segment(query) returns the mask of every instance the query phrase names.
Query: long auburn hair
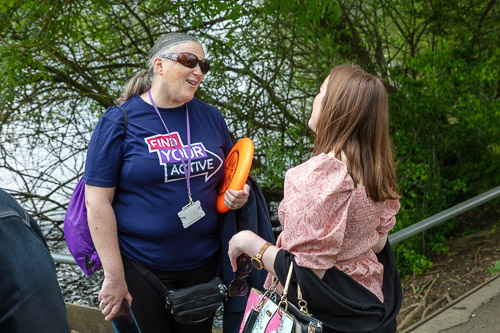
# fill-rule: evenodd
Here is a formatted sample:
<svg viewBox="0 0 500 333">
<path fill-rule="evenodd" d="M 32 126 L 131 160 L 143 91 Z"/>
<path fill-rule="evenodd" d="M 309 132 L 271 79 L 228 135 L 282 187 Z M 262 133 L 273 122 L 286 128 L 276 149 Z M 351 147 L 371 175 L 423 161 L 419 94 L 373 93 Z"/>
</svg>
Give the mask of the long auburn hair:
<svg viewBox="0 0 500 333">
<path fill-rule="evenodd" d="M 331 70 L 326 92 L 323 98 L 321 110 L 316 127 L 316 134 L 313 155 L 333 152 L 337 158 L 346 161 L 348 171 L 356 187 L 360 182 L 364 185 L 368 196 L 376 202 L 398 198 L 396 179 L 388 127 L 388 102 L 386 90 L 380 79 L 355 66 L 347 65 L 341 65 L 335 67 Z"/>
</svg>

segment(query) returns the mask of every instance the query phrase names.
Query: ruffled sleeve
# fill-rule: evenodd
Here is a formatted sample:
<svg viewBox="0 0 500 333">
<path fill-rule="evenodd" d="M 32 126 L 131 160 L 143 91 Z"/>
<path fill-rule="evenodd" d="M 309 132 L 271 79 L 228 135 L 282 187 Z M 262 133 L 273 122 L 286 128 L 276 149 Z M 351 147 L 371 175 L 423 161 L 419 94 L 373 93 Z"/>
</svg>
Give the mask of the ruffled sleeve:
<svg viewBox="0 0 500 333">
<path fill-rule="evenodd" d="M 282 248 L 294 254 L 296 262 L 299 266 L 315 269 L 330 269 L 337 260 L 337 256 L 342 246 L 348 213 L 348 209 L 353 196 L 354 184 L 348 173 L 345 163 L 325 154 L 321 154 L 286 172 L 285 180 L 284 199 L 280 206 L 280 218 L 283 228 L 280 238 Z"/>
<path fill-rule="evenodd" d="M 396 215 L 400 208 L 400 204 L 399 200 L 395 199 L 388 199 L 384 201 L 384 208 L 382 213 L 380 217 L 380 223 L 377 228 L 377 232 L 381 235 L 387 234 L 392 229 L 396 222 Z"/>
</svg>

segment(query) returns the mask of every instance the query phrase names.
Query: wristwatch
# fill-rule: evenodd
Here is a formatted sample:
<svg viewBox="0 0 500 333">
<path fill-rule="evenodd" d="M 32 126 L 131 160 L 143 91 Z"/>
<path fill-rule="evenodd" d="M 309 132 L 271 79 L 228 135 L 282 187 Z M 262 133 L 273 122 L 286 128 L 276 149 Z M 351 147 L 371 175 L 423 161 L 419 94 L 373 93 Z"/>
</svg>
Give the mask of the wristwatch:
<svg viewBox="0 0 500 333">
<path fill-rule="evenodd" d="M 262 270 L 264 266 L 261 259 L 263 254 L 270 245 L 273 245 L 269 242 L 266 242 L 262 247 L 259 252 L 256 256 L 251 258 L 252 265 L 257 269 L 260 270 Z"/>
</svg>

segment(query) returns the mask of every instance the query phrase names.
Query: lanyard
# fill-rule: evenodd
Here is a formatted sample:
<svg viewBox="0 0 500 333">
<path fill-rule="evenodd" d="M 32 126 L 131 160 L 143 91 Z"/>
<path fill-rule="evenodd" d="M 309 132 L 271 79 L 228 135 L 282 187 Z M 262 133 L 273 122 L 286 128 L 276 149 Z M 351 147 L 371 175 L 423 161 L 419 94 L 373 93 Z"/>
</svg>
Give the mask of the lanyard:
<svg viewBox="0 0 500 333">
<path fill-rule="evenodd" d="M 178 147 L 178 141 L 175 146 L 178 154 L 179 154 L 184 170 L 186 177 L 187 187 L 189 202 L 192 203 L 192 198 L 190 186 L 191 162 L 191 138 L 190 133 L 189 116 L 187 102 L 185 105 L 186 111 L 187 133 L 187 139 L 188 143 L 187 150 L 188 166 L 187 168 L 183 156 Z M 148 94 L 151 102 L 154 108 L 165 128 L 169 137 L 170 137 L 171 143 L 174 141 L 154 101 L 151 94 L 151 92 L 149 89 Z"/>
</svg>

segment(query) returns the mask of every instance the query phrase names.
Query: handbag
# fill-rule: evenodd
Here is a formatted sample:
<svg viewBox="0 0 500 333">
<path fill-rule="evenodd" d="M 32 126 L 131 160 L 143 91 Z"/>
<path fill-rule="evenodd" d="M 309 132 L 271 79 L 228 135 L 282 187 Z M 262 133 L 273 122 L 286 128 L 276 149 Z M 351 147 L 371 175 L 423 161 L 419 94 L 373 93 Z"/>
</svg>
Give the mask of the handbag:
<svg viewBox="0 0 500 333">
<path fill-rule="evenodd" d="M 184 288 L 174 289 L 168 289 L 154 274 L 139 263 L 127 258 L 138 270 L 160 293 L 165 301 L 165 307 L 172 315 L 177 322 L 190 325 L 198 324 L 209 319 L 214 316 L 219 307 L 227 300 L 227 288 L 220 278 L 216 275 L 211 281 Z"/>
<path fill-rule="evenodd" d="M 87 212 L 85 204 L 85 185 L 83 180 L 84 176 L 82 175 L 77 184 L 70 199 L 65 216 L 63 228 L 66 242 L 69 250 L 78 266 L 83 270 L 85 274 L 89 276 L 102 267 L 101 261 L 95 248 L 89 229 L 87 217 Z M 118 105 L 123 114 L 124 127 L 122 137 L 123 141 L 125 139 L 128 120 L 127 114 L 125 109 Z"/>
<path fill-rule="evenodd" d="M 288 273 L 286 282 L 281 295 L 276 291 L 276 287 L 279 281 L 276 279 L 271 287 L 264 293 L 254 288 L 250 291 L 242 323 L 240 327 L 240 333 L 268 333 L 272 332 L 289 333 L 293 332 L 314 333 L 322 333 L 323 329 L 323 325 L 321 321 L 311 315 L 307 309 L 307 303 L 303 298 L 298 284 L 298 307 L 287 301 L 288 290 L 293 272 L 293 263 L 291 263 Z"/>
</svg>

